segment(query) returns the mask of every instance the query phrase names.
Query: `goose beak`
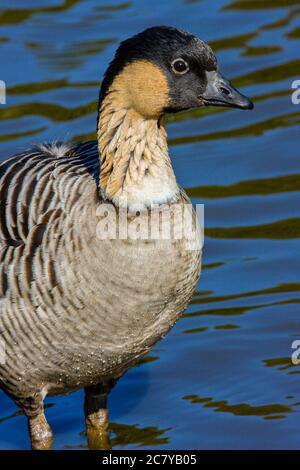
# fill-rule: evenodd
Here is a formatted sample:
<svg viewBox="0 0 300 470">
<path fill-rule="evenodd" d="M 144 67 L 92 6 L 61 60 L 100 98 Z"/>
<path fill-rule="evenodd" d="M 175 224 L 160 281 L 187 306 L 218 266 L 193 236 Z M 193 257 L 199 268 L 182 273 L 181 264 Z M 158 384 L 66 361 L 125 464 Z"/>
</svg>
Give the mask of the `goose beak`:
<svg viewBox="0 0 300 470">
<path fill-rule="evenodd" d="M 206 90 L 202 96 L 205 106 L 220 106 L 231 107 L 248 110 L 252 110 L 254 106 L 251 100 L 242 94 L 235 88 L 231 84 L 230 82 L 223 77 L 219 72 L 215 71 L 209 71 L 211 72 L 206 72 L 207 84 Z"/>
</svg>

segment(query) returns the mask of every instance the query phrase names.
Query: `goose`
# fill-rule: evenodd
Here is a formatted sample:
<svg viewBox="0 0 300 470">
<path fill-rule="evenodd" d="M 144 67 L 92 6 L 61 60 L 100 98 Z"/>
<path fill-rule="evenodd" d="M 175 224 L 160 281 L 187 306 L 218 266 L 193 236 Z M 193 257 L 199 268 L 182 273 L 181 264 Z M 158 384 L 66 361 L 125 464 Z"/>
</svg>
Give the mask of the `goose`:
<svg viewBox="0 0 300 470">
<path fill-rule="evenodd" d="M 252 109 L 253 103 L 232 86 L 220 73 L 215 55 L 207 43 L 190 33 L 169 26 L 159 26 L 149 28 L 121 43 L 107 69 L 100 89 L 96 141 L 42 143 L 2 161 L 0 165 L 0 328 L 1 349 L 0 386 L 5 393 L 13 399 L 27 417 L 32 449 L 50 449 L 53 444 L 53 434 L 44 414 L 44 400 L 46 396 L 65 394 L 83 388 L 85 392 L 84 409 L 89 448 L 105 448 L 107 441 L 108 414 L 107 397 L 119 378 L 166 335 L 188 305 L 200 274 L 202 247 L 190 249 L 187 237 L 155 237 L 119 236 L 123 225 L 148 222 L 150 214 L 190 205 L 188 197 L 177 183 L 169 156 L 163 115 L 192 108 L 218 106 Z M 116 223 L 118 235 L 114 237 L 103 229 L 102 222 L 107 226 Z M 175 229 L 182 219 L 173 217 L 171 226 Z"/>
</svg>

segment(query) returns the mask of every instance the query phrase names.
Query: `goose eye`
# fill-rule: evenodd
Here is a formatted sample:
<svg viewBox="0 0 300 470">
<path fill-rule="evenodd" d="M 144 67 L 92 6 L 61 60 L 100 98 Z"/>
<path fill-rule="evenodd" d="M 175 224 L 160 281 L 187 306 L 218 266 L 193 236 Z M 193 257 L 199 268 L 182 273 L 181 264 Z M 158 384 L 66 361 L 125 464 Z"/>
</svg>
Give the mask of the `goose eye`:
<svg viewBox="0 0 300 470">
<path fill-rule="evenodd" d="M 180 58 L 173 61 L 171 65 L 173 70 L 176 74 L 184 74 L 188 72 L 189 68 L 189 67 L 186 61 L 185 60 Z"/>
</svg>

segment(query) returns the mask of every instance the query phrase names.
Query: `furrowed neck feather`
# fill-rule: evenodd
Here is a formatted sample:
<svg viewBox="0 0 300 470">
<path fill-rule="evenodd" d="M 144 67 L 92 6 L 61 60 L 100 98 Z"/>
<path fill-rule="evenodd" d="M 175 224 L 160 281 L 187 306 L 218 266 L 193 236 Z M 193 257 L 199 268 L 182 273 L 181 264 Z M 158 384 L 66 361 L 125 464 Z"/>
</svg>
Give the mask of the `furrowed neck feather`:
<svg viewBox="0 0 300 470">
<path fill-rule="evenodd" d="M 103 196 L 112 201 L 117 205 L 127 207 L 132 210 L 143 210 L 150 207 L 154 204 L 161 204 L 176 200 L 179 190 L 169 157 L 165 130 L 157 116 L 146 117 L 131 107 L 122 89 L 112 86 L 100 105 L 98 128 L 98 144 L 101 163 L 100 182 L 100 188 Z"/>
</svg>

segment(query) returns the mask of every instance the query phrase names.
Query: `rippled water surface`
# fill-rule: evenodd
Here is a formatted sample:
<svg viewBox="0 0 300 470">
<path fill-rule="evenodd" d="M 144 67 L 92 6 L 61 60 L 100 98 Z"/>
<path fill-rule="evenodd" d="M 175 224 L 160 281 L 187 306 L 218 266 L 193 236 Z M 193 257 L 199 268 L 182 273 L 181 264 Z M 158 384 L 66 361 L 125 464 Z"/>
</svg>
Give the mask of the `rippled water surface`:
<svg viewBox="0 0 300 470">
<path fill-rule="evenodd" d="M 194 201 L 205 204 L 206 236 L 202 277 L 189 309 L 164 341 L 156 346 L 143 364 L 130 371 L 119 383 L 110 398 L 112 448 L 203 449 L 236 448 L 299 448 L 300 367 L 293 366 L 290 359 L 292 341 L 300 338 L 299 305 L 300 169 L 299 140 L 300 106 L 293 105 L 290 98 L 292 81 L 300 78 L 300 2 L 295 0 L 151 0 L 120 2 L 93 0 L 0 0 L 0 78 L 8 84 L 7 106 L 0 105 L 0 159 L 40 141 L 94 138 L 98 89 L 102 75 L 119 41 L 150 25 L 169 24 L 184 28 L 207 40 L 217 52 L 222 71 L 256 102 L 253 112 L 214 109 L 188 112 L 169 118 L 168 132 L 173 163 L 177 177 Z M 55 449 L 86 448 L 81 392 L 64 397 L 47 399 L 47 415 L 55 433 Z M 25 418 L 2 392 L 0 398 L 0 448 L 29 448 Z"/>
</svg>

